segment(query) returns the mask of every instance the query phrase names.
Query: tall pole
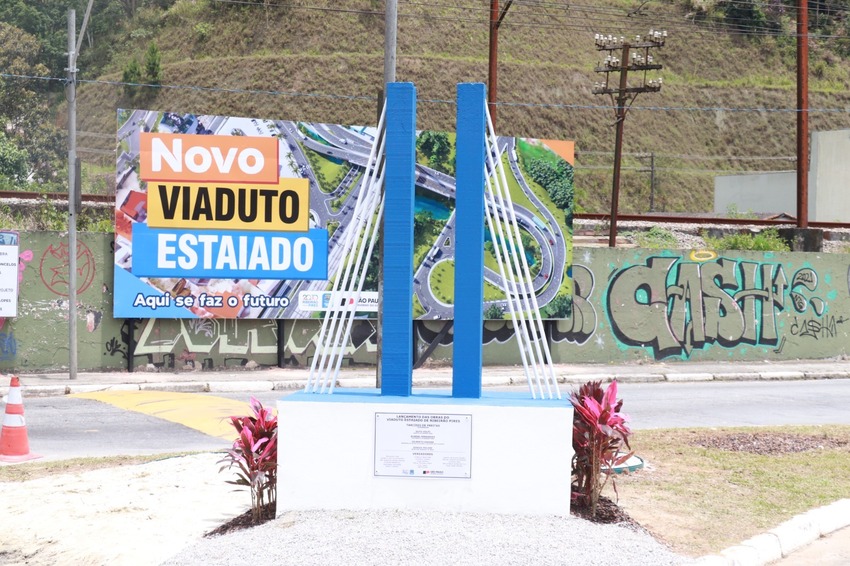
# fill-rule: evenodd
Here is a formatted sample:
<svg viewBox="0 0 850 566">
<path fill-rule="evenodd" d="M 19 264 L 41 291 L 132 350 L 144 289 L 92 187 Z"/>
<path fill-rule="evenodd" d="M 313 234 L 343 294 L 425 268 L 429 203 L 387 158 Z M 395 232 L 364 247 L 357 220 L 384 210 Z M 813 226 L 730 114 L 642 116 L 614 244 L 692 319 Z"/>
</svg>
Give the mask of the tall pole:
<svg viewBox="0 0 850 566">
<path fill-rule="evenodd" d="M 385 102 L 387 85 L 396 81 L 397 43 L 397 13 L 398 5 L 397 0 L 386 0 L 385 8 L 384 83 L 379 95 L 377 110 L 378 124 Z M 384 225 L 382 221 L 378 234 L 381 244 L 381 252 L 378 259 L 378 309 L 376 325 L 377 344 L 376 359 L 376 388 L 380 389 L 382 385 L 382 377 L 383 369 L 382 365 L 383 349 L 382 345 L 383 329 L 383 317 L 384 265 L 383 260 L 384 256 L 383 249 L 385 245 L 384 230 Z M 383 132 L 378 132 L 378 136 L 373 143 L 378 144 Z"/>
<path fill-rule="evenodd" d="M 662 79 L 647 79 L 647 71 L 663 69 L 661 65 L 653 62 L 653 56 L 649 54 L 651 49 L 664 47 L 668 32 L 650 29 L 649 34 L 643 37 L 636 35 L 633 43 L 627 42 L 625 38 L 595 34 L 596 50 L 609 53 L 603 64 L 594 68 L 595 72 L 605 74 L 605 83 L 595 83 L 592 90 L 594 94 L 609 95 L 615 104 L 616 129 L 609 237 L 609 247 L 616 247 L 617 223 L 624 122 L 630 105 L 641 92 L 660 92 Z M 628 87 L 628 71 L 643 71 L 641 86 Z M 619 73 L 619 82 L 617 87 L 611 87 L 610 82 L 610 73 Z M 613 53 L 621 50 L 621 59 L 617 58 Z"/>
<path fill-rule="evenodd" d="M 616 247 L 618 205 L 619 197 L 621 162 L 623 137 L 627 97 L 626 92 L 627 84 L 629 53 L 629 43 L 624 43 L 622 49 L 622 56 L 623 68 L 620 73 L 619 79 L 619 93 L 617 98 L 616 117 L 616 130 L 614 163 L 610 225 L 609 230 L 609 247 Z"/>
<path fill-rule="evenodd" d="M 489 39 L 489 61 L 487 98 L 488 102 L 488 107 L 494 127 L 496 126 L 497 116 L 496 99 L 497 101 L 498 65 L 498 42 L 499 0 L 490 0 Z"/>
<path fill-rule="evenodd" d="M 797 226 L 801 228 L 808 228 L 808 181 L 809 159 L 808 116 L 808 19 L 807 0 L 798 0 L 797 12 L 797 215 L 798 219 Z"/>
<path fill-rule="evenodd" d="M 397 34 L 397 18 L 398 0 L 386 0 L 385 11 L 385 23 L 384 84 L 385 88 L 388 83 L 395 82 L 396 66 Z"/>
<path fill-rule="evenodd" d="M 68 249 L 69 261 L 68 292 L 69 308 L 68 312 L 69 320 L 69 376 L 72 380 L 77 378 L 77 269 L 76 196 L 77 186 L 76 149 L 76 46 L 75 35 L 76 31 L 75 10 L 71 9 L 68 12 L 68 63 L 66 88 L 68 105 L 68 223 Z"/>
<path fill-rule="evenodd" d="M 497 112 L 496 104 L 497 98 L 498 70 L 498 30 L 513 1 L 514 0 L 507 0 L 503 8 L 500 9 L 499 0 L 491 0 L 490 7 L 490 15 L 489 22 L 490 26 L 489 45 L 489 63 L 487 91 L 488 108 L 494 127 L 496 126 Z"/>
<path fill-rule="evenodd" d="M 655 165 L 654 152 L 650 152 L 650 196 L 649 211 L 654 213 L 655 172 Z"/>
</svg>

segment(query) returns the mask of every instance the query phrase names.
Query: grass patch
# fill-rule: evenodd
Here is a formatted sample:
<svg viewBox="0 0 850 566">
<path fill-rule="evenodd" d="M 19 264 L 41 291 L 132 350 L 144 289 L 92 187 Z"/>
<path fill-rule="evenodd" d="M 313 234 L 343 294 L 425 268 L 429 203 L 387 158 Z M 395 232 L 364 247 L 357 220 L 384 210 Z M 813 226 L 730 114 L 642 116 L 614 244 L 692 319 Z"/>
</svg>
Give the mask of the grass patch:
<svg viewBox="0 0 850 566">
<path fill-rule="evenodd" d="M 760 427 L 756 429 L 702 429 L 635 431 L 631 440 L 633 447 L 646 463 L 646 468 L 634 474 L 618 478 L 619 503 L 631 516 L 679 553 L 696 556 L 717 552 L 774 527 L 798 514 L 846 497 L 850 490 L 850 426 Z M 758 435 L 774 433 L 801 437 L 822 436 L 825 444 L 838 445 L 804 452 L 764 455 L 702 447 L 695 442 L 699 437 L 729 435 L 744 431 Z"/>
<path fill-rule="evenodd" d="M 431 272 L 430 284 L 432 291 L 437 299 L 446 304 L 454 304 L 454 285 L 455 269 L 453 261 L 442 261 L 435 265 Z M 504 292 L 493 284 L 485 281 L 484 286 L 484 301 L 504 300 L 506 298 Z"/>
<path fill-rule="evenodd" d="M 431 271 L 429 283 L 436 298 L 443 303 L 449 304 L 453 304 L 453 290 L 455 269 L 453 261 L 442 261 L 435 265 Z"/>
<path fill-rule="evenodd" d="M 349 170 L 349 166 L 345 163 L 341 164 L 336 163 L 331 159 L 308 148 L 302 146 L 305 155 L 306 155 L 317 180 L 321 191 L 325 193 L 332 193 L 338 186 Z"/>
<path fill-rule="evenodd" d="M 674 234 L 670 231 L 664 228 L 657 226 L 653 226 L 650 230 L 643 232 L 636 233 L 635 238 L 637 243 L 641 248 L 654 249 L 676 249 L 678 246 L 678 242 Z"/>
<path fill-rule="evenodd" d="M 744 233 L 727 235 L 720 238 L 716 238 L 704 236 L 707 248 L 717 251 L 726 250 L 781 251 L 791 251 L 786 241 L 780 237 L 776 228 L 768 228 L 756 234 Z"/>
<path fill-rule="evenodd" d="M 425 315 L 425 310 L 420 301 L 416 295 L 414 295 L 413 300 L 413 319 L 416 319 L 424 315 Z"/>
</svg>

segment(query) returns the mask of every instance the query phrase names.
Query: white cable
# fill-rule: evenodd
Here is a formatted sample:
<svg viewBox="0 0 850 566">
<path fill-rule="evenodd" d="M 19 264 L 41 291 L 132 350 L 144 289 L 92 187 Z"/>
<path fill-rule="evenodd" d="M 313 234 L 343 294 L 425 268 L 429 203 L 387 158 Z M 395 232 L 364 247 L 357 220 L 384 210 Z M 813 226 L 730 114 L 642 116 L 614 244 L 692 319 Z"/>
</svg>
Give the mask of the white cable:
<svg viewBox="0 0 850 566">
<path fill-rule="evenodd" d="M 337 345 L 340 338 L 343 320 L 345 316 L 345 310 L 338 305 L 339 296 L 345 297 L 347 292 L 352 270 L 359 261 L 362 254 L 362 241 L 360 237 L 363 227 L 364 219 L 363 215 L 364 209 L 371 218 L 374 208 L 374 179 L 375 169 L 368 169 L 361 186 L 366 186 L 361 191 L 361 195 L 352 215 L 353 220 L 345 237 L 345 244 L 343 248 L 344 259 L 340 264 L 334 279 L 334 286 L 332 291 L 330 308 L 326 313 L 326 320 L 330 321 L 327 339 L 323 343 L 323 353 L 315 388 L 321 387 L 321 393 L 325 392 L 330 374 L 330 369 L 333 365 L 333 354 L 338 350 Z M 350 252 L 358 239 L 361 244 L 357 262 L 353 261 L 353 256 Z M 380 155 L 383 146 L 376 143 Z"/>
<path fill-rule="evenodd" d="M 346 321 L 346 326 L 344 336 L 341 345 L 345 344 L 349 340 L 354 320 L 355 311 L 360 299 L 362 288 L 366 278 L 366 273 L 368 266 L 377 238 L 379 232 L 378 228 L 381 222 L 384 210 L 385 199 L 382 196 L 377 214 L 375 215 L 376 225 L 371 234 L 368 250 L 366 254 L 366 264 L 363 268 L 358 283 L 353 303 L 349 303 L 350 315 Z M 334 371 L 334 378 L 331 382 L 329 392 L 332 394 L 339 372 L 342 360 L 341 354 L 337 359 Z"/>
<path fill-rule="evenodd" d="M 380 198 L 383 181 L 383 170 L 384 136 L 378 136 L 377 168 L 371 172 L 372 177 L 361 199 L 363 206 L 357 211 L 355 220 L 357 237 L 359 238 L 356 260 L 352 261 L 350 255 L 341 289 L 344 297 L 350 294 L 354 281 L 359 281 L 358 289 L 362 289 L 374 242 L 374 238 L 378 230 L 372 226 L 376 201 Z M 328 379 L 334 384 L 344 352 L 345 344 L 350 333 L 349 319 L 353 320 L 360 297 L 359 291 L 353 302 L 348 301 L 343 308 L 335 306 L 338 323 L 332 339 L 328 341 L 330 352 L 327 358 L 327 372 L 320 381 L 322 394 L 328 389 Z M 363 254 L 367 239 L 372 242 L 364 261 Z M 362 229 L 364 220 L 362 216 L 365 212 L 366 229 Z M 373 179 L 376 173 L 378 179 Z M 329 391 L 333 390 L 332 384 Z"/>
<path fill-rule="evenodd" d="M 367 240 L 371 240 L 373 233 L 372 223 L 375 213 L 375 206 L 380 194 L 380 188 L 384 177 L 381 172 L 379 178 L 370 182 L 362 198 L 364 205 L 356 221 L 358 239 L 356 259 L 354 255 L 349 256 L 341 291 L 343 298 L 349 296 L 355 281 L 365 281 L 365 274 L 369 264 L 370 254 L 365 256 L 365 265 L 361 265 Z M 348 319 L 353 317 L 359 302 L 359 295 L 354 303 L 348 301 L 341 307 L 335 305 L 338 323 L 332 339 L 328 341 L 327 372 L 321 380 L 321 392 L 324 393 L 328 388 L 328 380 L 337 376 L 339 371 L 330 369 L 339 365 L 336 361 L 338 355 L 340 363 L 344 353 L 345 340 L 341 340 L 344 335 L 350 333 L 346 329 Z M 379 148 L 378 161 L 382 158 L 383 143 Z M 365 220 L 366 227 L 362 228 Z M 354 304 L 354 310 L 350 307 Z M 365 218 L 361 215 L 365 213 Z"/>
<path fill-rule="evenodd" d="M 529 368 L 526 349 L 523 347 L 522 328 L 519 323 L 516 305 L 514 303 L 518 298 L 514 277 L 508 278 L 505 272 L 505 264 L 502 259 L 501 248 L 504 241 L 496 232 L 492 218 L 495 208 L 489 174 L 486 179 L 487 183 L 487 196 L 492 203 L 485 207 L 487 225 L 494 242 L 494 250 L 503 284 L 502 287 L 506 294 L 509 313 L 520 348 L 519 348 L 525 376 L 533 399 L 537 398 Z M 513 289 L 508 289 L 509 285 L 513 285 Z M 500 242 L 494 241 L 499 238 Z M 489 154 L 489 147 L 486 148 Z"/>
<path fill-rule="evenodd" d="M 371 170 L 366 184 L 354 213 L 352 228 L 346 237 L 358 239 L 356 260 L 349 253 L 354 244 L 346 247 L 345 273 L 339 286 L 339 272 L 335 281 L 344 299 L 350 291 L 352 282 L 362 274 L 360 265 L 362 260 L 365 240 L 370 237 L 371 221 L 374 215 L 375 204 L 380 193 L 380 184 L 382 180 L 382 176 L 376 181 L 374 177 L 378 169 Z M 331 368 L 335 365 L 334 361 L 337 354 L 343 355 L 344 343 L 340 343 L 350 303 L 346 303 L 343 309 L 337 304 L 336 288 L 331 297 L 332 301 L 333 313 L 331 338 L 326 341 L 325 357 L 322 372 L 316 384 L 321 383 L 321 393 L 326 393 L 328 380 L 333 377 Z M 384 137 L 379 135 L 377 155 L 377 163 L 380 168 L 384 147 Z M 363 225 L 366 217 L 369 219 L 364 233 Z M 368 269 L 368 256 L 365 264 Z"/>
<path fill-rule="evenodd" d="M 506 281 L 505 289 L 513 299 L 509 304 L 512 310 L 511 315 L 520 329 L 516 333 L 520 351 L 529 357 L 533 380 L 527 375 L 533 398 L 537 398 L 533 383 L 539 389 L 540 395 L 544 397 L 540 374 L 537 367 L 539 362 L 534 353 L 533 343 L 528 328 L 525 323 L 525 318 L 528 307 L 527 299 L 523 305 L 523 299 L 527 292 L 516 253 L 525 254 L 521 244 L 515 242 L 510 231 L 503 231 L 503 223 L 507 224 L 510 220 L 503 204 L 499 204 L 496 200 L 497 195 L 501 200 L 501 188 L 498 184 L 494 154 L 499 155 L 498 146 L 491 146 L 492 141 L 488 135 L 486 147 L 489 169 L 487 176 L 488 185 L 490 189 L 491 206 L 495 219 L 496 234 L 491 229 L 491 235 L 498 240 L 503 251 L 509 277 Z"/>
<path fill-rule="evenodd" d="M 539 305 L 533 287 L 529 295 L 533 307 L 531 311 L 536 323 L 538 330 L 538 345 L 542 347 L 544 356 L 544 368 L 548 370 L 549 379 L 546 384 L 551 383 L 556 393 L 557 398 L 561 400 L 561 393 L 553 370 L 551 354 L 547 343 L 545 339 L 546 335 L 539 309 Z M 511 197 L 509 191 L 506 191 L 508 205 L 507 209 L 510 215 L 517 238 L 519 238 L 518 225 Z M 520 257 L 524 270 L 530 286 L 532 286 L 532 281 L 525 254 L 521 252 Z M 508 187 L 504 170 L 501 159 L 496 162 L 502 181 L 504 187 Z M 493 139 L 496 139 L 494 129 L 490 115 L 487 112 L 488 130 Z"/>
<path fill-rule="evenodd" d="M 326 310 L 316 345 L 316 350 L 313 359 L 305 390 L 309 392 L 316 392 L 318 378 L 315 375 L 317 365 L 320 361 L 323 367 L 326 360 L 325 349 L 325 339 L 329 329 L 336 326 L 336 308 L 333 303 L 330 309 Z M 338 267 L 334 279 L 334 284 L 332 288 L 331 298 L 333 299 L 341 280 L 340 275 L 344 267 L 348 264 L 349 254 L 354 241 L 354 233 L 359 231 L 360 226 L 350 226 L 342 241 L 342 254 L 343 258 Z M 374 175 L 374 162 L 376 153 L 378 149 L 378 144 L 373 142 L 361 185 L 368 191 L 369 181 Z M 359 198 L 352 214 L 357 222 L 366 200 L 366 193 Z M 382 135 L 387 108 L 383 107 L 379 120 L 377 132 L 379 137 Z M 324 372 L 323 368 L 320 373 Z"/>
</svg>

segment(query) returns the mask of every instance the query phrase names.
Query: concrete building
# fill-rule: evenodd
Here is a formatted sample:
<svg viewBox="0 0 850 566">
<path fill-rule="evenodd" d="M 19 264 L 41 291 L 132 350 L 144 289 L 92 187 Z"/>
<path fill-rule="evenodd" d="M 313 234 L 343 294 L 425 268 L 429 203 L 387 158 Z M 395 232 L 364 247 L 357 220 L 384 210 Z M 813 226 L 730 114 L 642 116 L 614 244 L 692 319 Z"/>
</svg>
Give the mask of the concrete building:
<svg viewBox="0 0 850 566">
<path fill-rule="evenodd" d="M 822 132 L 813 132 L 811 136 L 811 158 L 809 174 L 808 214 L 810 221 L 831 222 L 850 222 L 850 133 L 850 129 Z M 714 213 L 726 213 L 733 208 L 740 212 L 769 213 L 785 213 L 796 218 L 796 172 L 792 170 L 751 174 L 719 176 L 715 178 Z"/>
</svg>

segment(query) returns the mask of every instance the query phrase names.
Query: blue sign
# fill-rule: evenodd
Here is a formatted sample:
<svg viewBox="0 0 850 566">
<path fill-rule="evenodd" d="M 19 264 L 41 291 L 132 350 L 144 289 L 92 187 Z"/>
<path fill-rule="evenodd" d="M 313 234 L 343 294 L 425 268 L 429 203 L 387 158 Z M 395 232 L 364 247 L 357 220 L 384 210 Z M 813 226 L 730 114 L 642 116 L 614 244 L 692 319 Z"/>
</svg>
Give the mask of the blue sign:
<svg viewBox="0 0 850 566">
<path fill-rule="evenodd" d="M 188 274 L 195 278 L 244 279 L 265 279 L 326 280 L 328 270 L 328 232 L 324 229 L 311 229 L 306 232 L 259 232 L 218 230 L 155 229 L 139 223 L 133 225 L 132 232 L 135 251 L 131 271 L 137 277 L 184 277 Z"/>
</svg>

